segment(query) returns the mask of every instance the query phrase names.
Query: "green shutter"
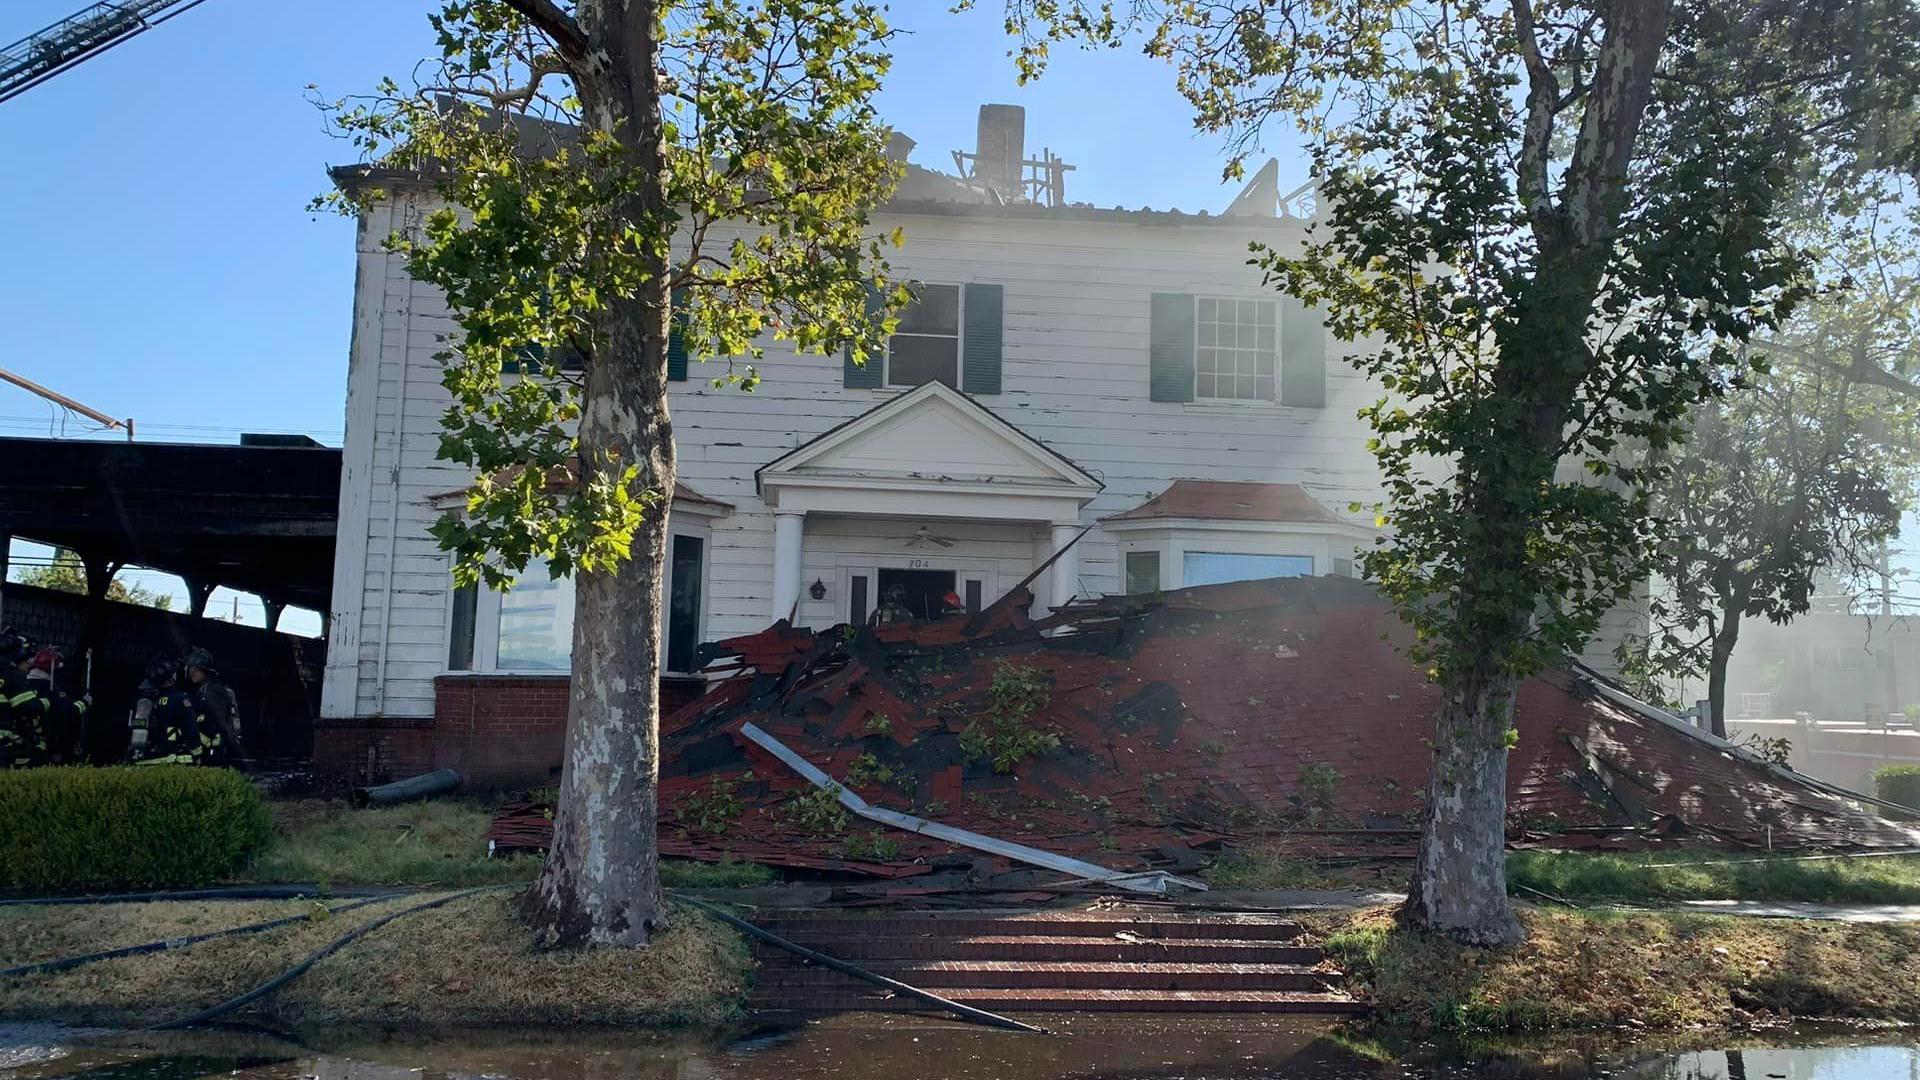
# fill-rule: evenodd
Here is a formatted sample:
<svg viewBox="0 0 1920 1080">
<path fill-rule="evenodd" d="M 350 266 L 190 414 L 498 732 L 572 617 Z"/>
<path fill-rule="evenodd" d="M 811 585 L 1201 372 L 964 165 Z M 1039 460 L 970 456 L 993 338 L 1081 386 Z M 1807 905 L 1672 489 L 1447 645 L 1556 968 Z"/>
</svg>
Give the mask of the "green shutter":
<svg viewBox="0 0 1920 1080">
<path fill-rule="evenodd" d="M 964 287 L 963 366 L 962 388 L 969 394 L 999 394 L 1002 390 L 1003 345 L 1003 286 L 991 284 L 969 284 Z"/>
<path fill-rule="evenodd" d="M 1290 406 L 1320 408 L 1326 405 L 1326 330 L 1319 312 L 1292 298 L 1283 298 L 1280 311 L 1280 403 Z"/>
<path fill-rule="evenodd" d="M 843 353 L 843 385 L 849 388 L 873 389 L 882 387 L 884 378 L 884 355 L 867 356 L 864 366 L 856 365 L 851 345 Z M 879 311 L 884 305 L 880 292 L 869 285 L 866 300 L 866 308 L 869 316 Z"/>
<path fill-rule="evenodd" d="M 1195 312 L 1193 295 L 1183 293 L 1154 293 L 1151 297 L 1151 317 L 1149 367 L 1150 399 L 1154 401 L 1189 402 L 1194 398 L 1194 356 Z"/>
<path fill-rule="evenodd" d="M 670 298 L 670 327 L 666 353 L 667 361 L 667 378 L 671 381 L 685 381 L 688 377 L 688 357 L 682 328 L 681 309 L 681 290 L 674 290 Z"/>
</svg>

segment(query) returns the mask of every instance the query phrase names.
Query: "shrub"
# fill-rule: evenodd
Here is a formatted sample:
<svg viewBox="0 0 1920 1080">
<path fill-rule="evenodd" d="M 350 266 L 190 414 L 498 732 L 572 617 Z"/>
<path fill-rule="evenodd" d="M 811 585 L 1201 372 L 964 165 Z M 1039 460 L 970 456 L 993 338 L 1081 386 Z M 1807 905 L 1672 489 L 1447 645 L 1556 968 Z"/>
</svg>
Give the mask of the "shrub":
<svg viewBox="0 0 1920 1080">
<path fill-rule="evenodd" d="M 1877 793 L 1880 798 L 1909 808 L 1920 809 L 1920 765 L 1890 765 L 1880 768 L 1875 774 Z"/>
<path fill-rule="evenodd" d="M 265 848 L 273 836 L 272 818 L 255 788 L 241 775 L 230 770 L 184 766 L 132 766 L 111 768 L 61 767 L 0 771 L 0 887 L 40 890 L 106 890 L 201 885 L 238 871 Z"/>
<path fill-rule="evenodd" d="M 1011 774 L 1022 760 L 1059 748 L 1061 741 L 1057 729 L 1031 727 L 1031 719 L 1051 702 L 1051 686 L 1045 672 L 1037 668 L 1016 666 L 1000 660 L 989 688 L 989 707 L 987 716 L 969 725 L 959 736 L 960 746 L 968 761 L 989 758 L 996 773 Z"/>
</svg>

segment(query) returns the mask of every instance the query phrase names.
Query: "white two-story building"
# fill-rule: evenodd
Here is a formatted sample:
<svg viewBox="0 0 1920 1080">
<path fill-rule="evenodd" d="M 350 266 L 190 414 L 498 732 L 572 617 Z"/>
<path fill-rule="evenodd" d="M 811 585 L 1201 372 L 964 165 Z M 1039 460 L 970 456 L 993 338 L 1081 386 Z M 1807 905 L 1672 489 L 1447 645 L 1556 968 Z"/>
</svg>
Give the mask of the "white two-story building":
<svg viewBox="0 0 1920 1080">
<path fill-rule="evenodd" d="M 919 290 L 882 360 L 865 366 L 769 348 L 759 390 L 715 389 L 701 359 L 674 357 L 670 406 L 679 440 L 680 485 L 672 501 L 667 666 L 694 677 L 698 643 L 756 631 L 783 617 L 812 628 L 865 620 L 890 593 L 926 614 L 951 592 L 969 609 L 990 603 L 1062 551 L 1031 588 L 1041 609 L 1082 597 L 1278 575 L 1352 574 L 1355 551 L 1371 542 L 1370 518 L 1347 510 L 1381 497 L 1358 409 L 1377 397 L 1310 311 L 1270 290 L 1248 264 L 1250 240 L 1284 249 L 1302 242 L 1306 219 L 1288 208 L 1266 169 L 1224 215 L 1096 208 L 1063 201 L 1057 161 L 1022 165 L 1020 110 L 989 105 L 968 178 L 914 168 L 873 224 L 906 233 L 892 272 Z M 472 475 L 435 456 L 446 397 L 435 355 L 457 328 L 438 290 L 413 280 L 380 242 L 432 204 L 431 188 L 383 176 L 390 197 L 360 221 L 339 539 L 318 755 L 324 765 L 375 775 L 451 763 L 488 782 L 530 780 L 557 765 L 571 627 L 571 584 L 534 567 L 512 591 L 456 590 L 428 525 L 460 501 Z"/>
</svg>

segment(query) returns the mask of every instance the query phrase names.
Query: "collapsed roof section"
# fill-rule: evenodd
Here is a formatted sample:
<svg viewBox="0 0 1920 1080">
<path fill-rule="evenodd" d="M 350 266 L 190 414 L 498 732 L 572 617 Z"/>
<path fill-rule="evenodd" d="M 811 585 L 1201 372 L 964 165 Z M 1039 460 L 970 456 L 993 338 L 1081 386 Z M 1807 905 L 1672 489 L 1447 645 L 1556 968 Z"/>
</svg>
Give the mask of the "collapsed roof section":
<svg viewBox="0 0 1920 1080">
<path fill-rule="evenodd" d="M 1295 578 L 1221 585 L 1078 604 L 1034 622 L 1019 591 L 983 612 L 928 622 L 813 632 L 784 624 L 707 648 L 734 669 L 709 694 L 666 720 L 661 789 L 664 853 L 855 869 L 894 877 L 979 858 L 926 835 L 852 819 L 801 773 L 817 770 L 873 805 L 1123 871 L 1191 868 L 1193 848 L 1284 833 L 1319 836 L 1324 850 L 1409 842 L 1420 817 L 1438 691 L 1395 650 L 1405 631 L 1371 587 L 1343 578 Z M 1920 843 L 1920 827 L 1878 818 L 1860 802 L 1701 735 L 1577 671 L 1556 670 L 1523 683 L 1516 713 L 1520 739 L 1509 765 L 1510 828 L 1578 836 L 1598 833 L 1681 836 L 1745 847 L 1899 847 Z M 777 744 L 812 768 L 800 771 L 767 748 Z"/>
</svg>

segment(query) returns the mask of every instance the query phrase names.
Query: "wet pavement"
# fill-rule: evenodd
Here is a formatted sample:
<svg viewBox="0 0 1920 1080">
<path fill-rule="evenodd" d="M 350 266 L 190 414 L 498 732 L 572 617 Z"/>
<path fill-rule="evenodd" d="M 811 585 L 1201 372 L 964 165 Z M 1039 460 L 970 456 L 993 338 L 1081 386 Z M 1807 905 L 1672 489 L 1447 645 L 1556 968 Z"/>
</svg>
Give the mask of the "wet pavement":
<svg viewBox="0 0 1920 1080">
<path fill-rule="evenodd" d="M 580 1030 L 419 1032 L 355 1029 L 308 1032 L 302 1037 L 258 1034 L 200 1033 L 161 1037 L 0 1024 L 0 1080 L 202 1080 L 624 1080 L 1050 1080 L 1054 1078 L 1180 1078 L 1184 1080 L 1381 1080 L 1385 1078 L 1492 1076 L 1514 1078 L 1630 1077 L 1658 1080 L 1913 1080 L 1920 1075 L 1920 1039 L 1909 1033 L 1783 1031 L 1743 1039 L 1741 1049 L 1686 1050 L 1594 1043 L 1571 1039 L 1450 1047 L 1383 1040 L 1316 1022 L 1148 1017 L 1054 1018 L 1055 1037 L 1022 1035 L 908 1017 L 846 1015 L 826 1020 L 720 1032 L 657 1033 Z"/>
</svg>

